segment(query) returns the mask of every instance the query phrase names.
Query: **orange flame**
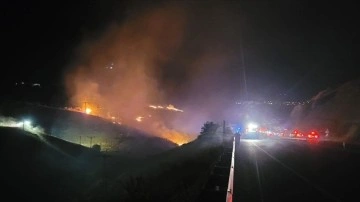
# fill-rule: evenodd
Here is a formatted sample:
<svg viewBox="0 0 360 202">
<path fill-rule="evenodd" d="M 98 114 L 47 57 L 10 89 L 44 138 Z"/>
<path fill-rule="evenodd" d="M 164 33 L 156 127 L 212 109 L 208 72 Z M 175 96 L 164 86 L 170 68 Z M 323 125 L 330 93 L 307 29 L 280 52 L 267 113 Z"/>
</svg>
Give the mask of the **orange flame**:
<svg viewBox="0 0 360 202">
<path fill-rule="evenodd" d="M 171 105 L 171 104 L 166 107 L 168 110 L 169 110 L 181 112 L 183 112 L 183 110 L 178 109 L 173 106 L 175 105 Z"/>
<path fill-rule="evenodd" d="M 184 111 L 175 107 L 174 105 L 170 104 L 168 106 L 164 107 L 159 105 L 157 106 L 153 105 L 149 105 L 149 108 L 158 109 L 164 109 L 172 111 L 183 112 L 184 112 Z"/>
<path fill-rule="evenodd" d="M 139 122 L 142 122 L 142 119 L 145 117 L 139 116 L 138 117 L 137 116 L 135 120 Z"/>
<path fill-rule="evenodd" d="M 91 108 L 86 108 L 85 111 L 86 114 L 91 114 L 92 110 Z"/>
</svg>

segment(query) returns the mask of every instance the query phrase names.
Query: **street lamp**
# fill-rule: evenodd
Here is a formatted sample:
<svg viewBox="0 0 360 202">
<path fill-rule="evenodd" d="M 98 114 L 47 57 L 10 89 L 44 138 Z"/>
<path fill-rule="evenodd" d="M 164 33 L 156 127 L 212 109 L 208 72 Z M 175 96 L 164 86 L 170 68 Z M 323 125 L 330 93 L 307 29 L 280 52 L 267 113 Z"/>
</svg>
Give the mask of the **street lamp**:
<svg viewBox="0 0 360 202">
<path fill-rule="evenodd" d="M 31 126 L 31 121 L 29 120 L 23 120 L 23 130 L 25 130 L 25 126 L 29 126 L 27 127 Z"/>
<path fill-rule="evenodd" d="M 255 132 L 258 127 L 259 126 L 255 123 L 249 123 L 247 127 L 248 132 Z"/>
</svg>

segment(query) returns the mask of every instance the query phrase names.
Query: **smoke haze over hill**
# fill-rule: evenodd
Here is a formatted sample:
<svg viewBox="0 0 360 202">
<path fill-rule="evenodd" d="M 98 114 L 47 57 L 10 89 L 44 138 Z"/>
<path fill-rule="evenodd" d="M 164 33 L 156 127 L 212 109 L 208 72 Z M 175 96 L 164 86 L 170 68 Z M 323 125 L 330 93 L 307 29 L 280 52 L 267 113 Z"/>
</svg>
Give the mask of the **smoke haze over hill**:
<svg viewBox="0 0 360 202">
<path fill-rule="evenodd" d="M 208 7 L 202 8 L 196 4 L 183 4 L 179 2 L 161 4 L 150 8 L 143 9 L 135 15 L 130 16 L 127 20 L 120 24 L 114 23 L 106 29 L 100 37 L 92 40 L 85 40 L 78 50 L 78 56 L 73 64 L 66 77 L 68 93 L 74 106 L 83 106 L 85 102 L 102 109 L 102 116 L 116 116 L 123 123 L 146 129 L 162 137 L 181 142 L 186 142 L 194 138 L 194 134 L 198 133 L 202 124 L 207 120 L 217 119 L 221 120 L 224 112 L 230 112 L 225 108 L 235 102 L 234 89 L 233 83 L 238 76 L 229 71 L 230 61 L 234 61 L 235 57 L 229 39 L 234 36 L 230 28 L 232 24 L 230 20 L 232 12 L 225 14 L 226 6 L 215 8 Z M 151 105 L 168 105 L 172 104 L 185 111 L 175 116 L 159 116 L 147 107 Z M 214 20 L 205 19 L 204 15 L 212 13 L 220 18 Z M 136 117 L 144 117 L 141 121 L 134 122 Z M 207 24 L 207 29 L 201 26 Z M 200 11 L 202 15 L 195 15 Z M 215 30 L 220 27 L 221 32 Z M 146 119 L 152 119 L 148 123 Z"/>
</svg>

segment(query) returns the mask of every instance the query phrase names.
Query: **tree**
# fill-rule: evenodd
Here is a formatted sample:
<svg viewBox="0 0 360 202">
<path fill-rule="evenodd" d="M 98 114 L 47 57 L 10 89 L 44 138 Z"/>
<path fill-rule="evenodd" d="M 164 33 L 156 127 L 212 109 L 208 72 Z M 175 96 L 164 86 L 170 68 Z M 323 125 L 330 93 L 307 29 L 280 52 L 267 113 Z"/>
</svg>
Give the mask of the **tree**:
<svg viewBox="0 0 360 202">
<path fill-rule="evenodd" d="M 219 124 L 215 124 L 217 123 L 207 121 L 202 127 L 201 130 L 200 135 L 215 135 L 216 132 L 219 127 L 220 127 Z"/>
</svg>

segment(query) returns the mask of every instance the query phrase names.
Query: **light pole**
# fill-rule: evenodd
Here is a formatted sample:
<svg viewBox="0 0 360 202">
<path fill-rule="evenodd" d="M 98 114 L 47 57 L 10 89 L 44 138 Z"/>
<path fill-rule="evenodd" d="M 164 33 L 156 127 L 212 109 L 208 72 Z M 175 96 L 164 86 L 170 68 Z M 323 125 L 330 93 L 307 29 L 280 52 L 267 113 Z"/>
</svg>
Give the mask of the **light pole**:
<svg viewBox="0 0 360 202">
<path fill-rule="evenodd" d="M 89 145 L 90 149 L 92 145 L 92 139 L 96 136 L 91 136 L 87 137 L 90 138 L 90 147 Z"/>
<path fill-rule="evenodd" d="M 31 124 L 31 121 L 27 120 L 23 120 L 23 129 L 25 132 L 25 125 L 28 126 L 32 125 Z"/>
</svg>

